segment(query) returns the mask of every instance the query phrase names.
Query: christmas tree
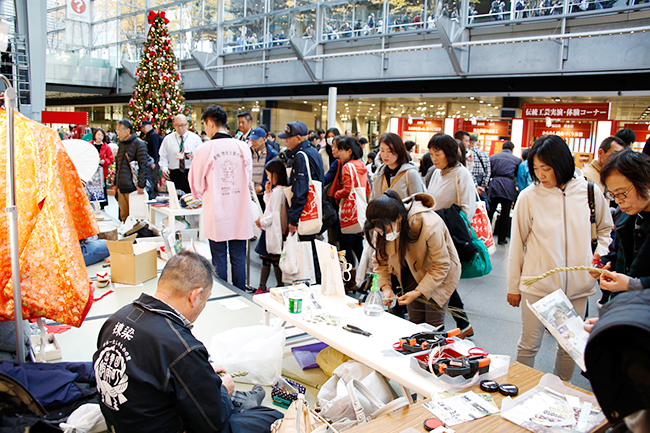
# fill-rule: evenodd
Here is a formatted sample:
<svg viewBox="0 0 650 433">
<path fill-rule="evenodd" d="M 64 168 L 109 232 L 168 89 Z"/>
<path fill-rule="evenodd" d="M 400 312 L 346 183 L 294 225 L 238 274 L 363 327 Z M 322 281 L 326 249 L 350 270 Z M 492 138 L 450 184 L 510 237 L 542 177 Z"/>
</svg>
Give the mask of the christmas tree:
<svg viewBox="0 0 650 433">
<path fill-rule="evenodd" d="M 171 43 L 167 27 L 169 21 L 165 16 L 165 12 L 158 12 L 150 11 L 148 18 L 150 28 L 143 49 L 142 59 L 136 73 L 137 82 L 135 86 L 129 104 L 129 116 L 137 127 L 143 120 L 151 120 L 154 127 L 159 130 L 162 135 L 173 131 L 173 117 L 179 114 L 183 114 L 187 116 L 189 123 L 189 129 L 194 130 L 194 123 L 191 118 L 192 108 L 186 104 L 179 73 L 177 71 L 177 59 L 171 47 Z"/>
</svg>

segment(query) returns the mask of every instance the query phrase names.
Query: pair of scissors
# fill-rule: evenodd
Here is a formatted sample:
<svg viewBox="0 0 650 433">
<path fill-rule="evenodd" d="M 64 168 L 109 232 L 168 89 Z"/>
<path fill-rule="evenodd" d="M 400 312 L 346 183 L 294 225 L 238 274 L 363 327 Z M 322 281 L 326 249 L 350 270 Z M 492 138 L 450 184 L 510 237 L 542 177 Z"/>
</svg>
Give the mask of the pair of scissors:
<svg viewBox="0 0 650 433">
<path fill-rule="evenodd" d="M 349 332 L 358 334 L 370 337 L 372 334 L 368 332 L 363 330 L 360 328 L 349 324 L 342 327 L 345 330 Z"/>
</svg>

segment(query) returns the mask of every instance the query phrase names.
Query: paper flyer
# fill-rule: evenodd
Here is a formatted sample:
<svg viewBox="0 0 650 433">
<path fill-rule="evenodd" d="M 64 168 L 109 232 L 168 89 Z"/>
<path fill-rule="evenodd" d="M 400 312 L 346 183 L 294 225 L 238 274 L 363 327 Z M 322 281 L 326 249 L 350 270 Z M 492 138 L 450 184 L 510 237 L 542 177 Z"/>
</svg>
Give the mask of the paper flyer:
<svg viewBox="0 0 650 433">
<path fill-rule="evenodd" d="M 499 409 L 492 405 L 472 391 L 441 400 L 424 403 L 423 406 L 431 412 L 447 425 L 452 426 L 484 417 L 493 414 L 498 413 Z"/>
<path fill-rule="evenodd" d="M 587 371 L 584 360 L 584 353 L 589 334 L 584 329 L 584 323 L 581 317 L 575 310 L 563 291 L 559 289 L 531 305 L 527 300 L 526 303 L 531 310 L 535 315 L 544 325 L 558 342 L 562 348 L 566 351 L 583 371 Z"/>
</svg>

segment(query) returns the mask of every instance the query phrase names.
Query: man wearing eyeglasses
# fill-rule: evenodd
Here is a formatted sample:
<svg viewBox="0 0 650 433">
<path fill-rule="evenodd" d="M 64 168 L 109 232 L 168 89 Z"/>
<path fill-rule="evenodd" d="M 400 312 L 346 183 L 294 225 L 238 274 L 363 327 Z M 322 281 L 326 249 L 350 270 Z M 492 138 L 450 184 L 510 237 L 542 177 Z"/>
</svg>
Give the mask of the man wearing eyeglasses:
<svg viewBox="0 0 650 433">
<path fill-rule="evenodd" d="M 611 135 L 603 140 L 599 147 L 598 153 L 598 157 L 582 168 L 583 175 L 587 180 L 592 182 L 599 186 L 602 192 L 606 190 L 600 179 L 600 171 L 612 154 L 621 151 L 625 148 L 625 143 L 619 138 Z M 612 207 L 616 207 L 615 203 Z"/>
<path fill-rule="evenodd" d="M 194 153 L 197 147 L 203 143 L 199 135 L 188 130 L 188 121 L 185 115 L 179 114 L 173 119 L 174 132 L 165 136 L 161 145 L 159 153 L 160 154 L 159 163 L 162 173 L 164 179 L 172 181 L 175 185 L 177 190 L 181 190 L 185 193 L 191 193 L 188 181 L 188 175 Z"/>
</svg>

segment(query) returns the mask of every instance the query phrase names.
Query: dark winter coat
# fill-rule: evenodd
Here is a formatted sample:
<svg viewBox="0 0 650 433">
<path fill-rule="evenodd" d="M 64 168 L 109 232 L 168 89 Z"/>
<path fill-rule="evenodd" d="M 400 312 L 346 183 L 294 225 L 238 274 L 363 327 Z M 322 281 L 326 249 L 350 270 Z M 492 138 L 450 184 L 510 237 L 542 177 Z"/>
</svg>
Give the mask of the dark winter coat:
<svg viewBox="0 0 650 433">
<path fill-rule="evenodd" d="M 138 183 L 137 187 L 145 189 L 147 180 L 151 181 L 150 172 L 149 157 L 146 143 L 134 134 L 127 140 L 119 142 L 118 152 L 115 159 L 116 163 L 116 172 L 115 183 L 120 193 L 127 194 L 137 190 L 133 182 L 129 161 L 137 161 L 140 168 L 138 174 Z"/>
<path fill-rule="evenodd" d="M 611 270 L 624 274 L 634 279 L 630 281 L 630 290 L 650 289 L 650 212 L 641 212 L 637 215 L 621 214 L 616 223 L 614 236 L 607 255 L 602 258 L 604 263 L 611 262 Z"/>
<path fill-rule="evenodd" d="M 523 160 L 513 155 L 511 149 L 503 149 L 500 153 L 492 155 L 489 159 L 491 168 L 491 175 L 488 190 L 488 199 L 504 198 L 514 202 L 517 196 L 517 174 L 519 165 Z"/>
<path fill-rule="evenodd" d="M 311 178 L 315 181 L 323 182 L 324 172 L 322 165 L 322 160 L 316 149 L 310 145 L 308 141 L 303 141 L 302 143 L 289 152 L 289 158 L 293 161 L 291 167 L 290 184 L 292 188 L 293 197 L 291 201 L 291 205 L 288 210 L 288 222 L 292 225 L 297 226 L 301 215 L 306 204 L 309 190 L 309 180 L 305 158 L 298 152 L 303 152 L 308 156 Z"/>
<path fill-rule="evenodd" d="M 642 409 L 647 410 L 650 406 L 650 383 L 647 379 L 650 375 L 650 291 L 622 293 L 604 305 L 600 311 L 600 318 L 593 328 L 587 343 L 584 357 L 588 375 L 595 395 L 610 423 L 617 423 L 625 417 Z"/>
</svg>

